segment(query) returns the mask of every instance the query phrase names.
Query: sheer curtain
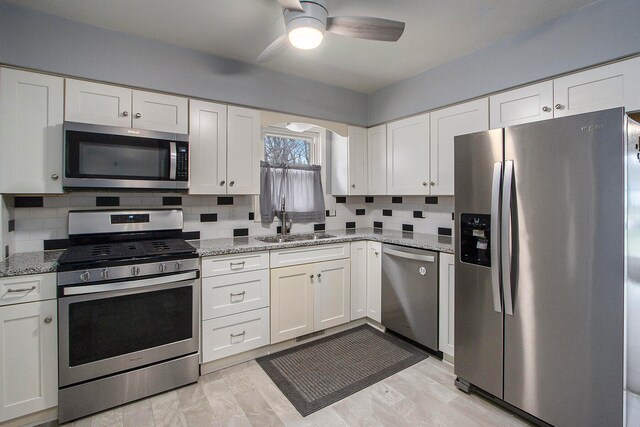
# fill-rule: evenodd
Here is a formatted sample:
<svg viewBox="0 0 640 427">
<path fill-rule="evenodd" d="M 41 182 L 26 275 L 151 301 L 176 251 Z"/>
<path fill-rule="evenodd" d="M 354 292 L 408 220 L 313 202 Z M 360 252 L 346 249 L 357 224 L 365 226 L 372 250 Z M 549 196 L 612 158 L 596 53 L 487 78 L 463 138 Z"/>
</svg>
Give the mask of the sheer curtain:
<svg viewBox="0 0 640 427">
<path fill-rule="evenodd" d="M 263 161 L 261 165 L 261 185 L 260 200 L 261 222 L 272 222 L 275 217 L 281 218 L 282 195 L 285 195 L 287 218 L 295 222 L 325 222 L 325 208 L 321 177 L 321 165 L 272 165 Z"/>
</svg>

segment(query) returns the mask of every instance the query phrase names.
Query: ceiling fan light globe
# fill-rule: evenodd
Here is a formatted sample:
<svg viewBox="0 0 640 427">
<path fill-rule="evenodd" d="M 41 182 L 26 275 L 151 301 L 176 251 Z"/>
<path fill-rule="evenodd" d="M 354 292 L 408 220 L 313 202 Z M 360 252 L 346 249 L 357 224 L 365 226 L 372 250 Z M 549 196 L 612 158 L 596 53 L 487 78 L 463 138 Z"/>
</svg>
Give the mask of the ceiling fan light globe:
<svg viewBox="0 0 640 427">
<path fill-rule="evenodd" d="M 289 40 L 293 46 L 299 49 L 308 50 L 318 47 L 322 42 L 324 37 L 323 32 L 316 28 L 304 26 L 292 29 L 288 34 Z"/>
</svg>

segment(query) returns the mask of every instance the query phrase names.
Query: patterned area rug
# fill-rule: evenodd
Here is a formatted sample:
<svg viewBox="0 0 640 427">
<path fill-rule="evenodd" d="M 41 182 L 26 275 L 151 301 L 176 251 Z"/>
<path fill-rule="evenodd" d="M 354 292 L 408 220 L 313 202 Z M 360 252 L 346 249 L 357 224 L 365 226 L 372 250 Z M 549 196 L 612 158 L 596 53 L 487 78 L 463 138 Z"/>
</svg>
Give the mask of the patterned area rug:
<svg viewBox="0 0 640 427">
<path fill-rule="evenodd" d="M 258 363 L 280 389 L 301 415 L 306 416 L 342 399 L 406 368 L 428 357 L 428 355 L 410 344 L 398 338 L 381 332 L 367 325 L 359 327 L 290 349 L 256 359 Z"/>
</svg>

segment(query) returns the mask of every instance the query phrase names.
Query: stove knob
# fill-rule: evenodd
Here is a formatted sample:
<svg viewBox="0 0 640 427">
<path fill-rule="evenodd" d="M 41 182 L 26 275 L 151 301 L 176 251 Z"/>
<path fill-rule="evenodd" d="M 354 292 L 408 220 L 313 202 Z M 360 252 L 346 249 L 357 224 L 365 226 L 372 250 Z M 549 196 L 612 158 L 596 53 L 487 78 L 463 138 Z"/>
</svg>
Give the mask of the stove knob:
<svg viewBox="0 0 640 427">
<path fill-rule="evenodd" d="M 166 271 L 166 265 L 165 263 L 161 263 L 160 265 L 159 263 L 159 270 L 162 274 L 163 273 Z"/>
<path fill-rule="evenodd" d="M 103 279 L 108 279 L 109 277 L 109 270 L 107 269 L 105 269 L 100 272 L 102 280 Z"/>
<path fill-rule="evenodd" d="M 140 271 L 139 267 L 132 267 L 131 270 L 131 275 L 133 276 L 137 276 L 140 272 Z"/>
<path fill-rule="evenodd" d="M 89 271 L 86 271 L 80 274 L 80 278 L 83 282 L 87 282 L 90 279 L 91 275 Z"/>
<path fill-rule="evenodd" d="M 175 266 L 175 270 L 180 270 L 182 267 L 182 263 L 183 262 L 180 261 L 176 262 Z"/>
</svg>

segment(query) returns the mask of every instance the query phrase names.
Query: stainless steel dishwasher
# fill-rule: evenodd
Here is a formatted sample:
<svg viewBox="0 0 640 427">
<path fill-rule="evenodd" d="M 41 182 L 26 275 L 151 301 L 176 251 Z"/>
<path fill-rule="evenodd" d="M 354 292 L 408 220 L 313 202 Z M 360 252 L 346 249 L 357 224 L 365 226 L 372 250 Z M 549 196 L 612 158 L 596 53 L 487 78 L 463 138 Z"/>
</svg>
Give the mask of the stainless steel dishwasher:
<svg viewBox="0 0 640 427">
<path fill-rule="evenodd" d="M 434 351 L 438 352 L 438 253 L 436 252 L 393 245 L 384 244 L 382 262 L 382 325 L 388 329 L 421 344 Z"/>
</svg>

